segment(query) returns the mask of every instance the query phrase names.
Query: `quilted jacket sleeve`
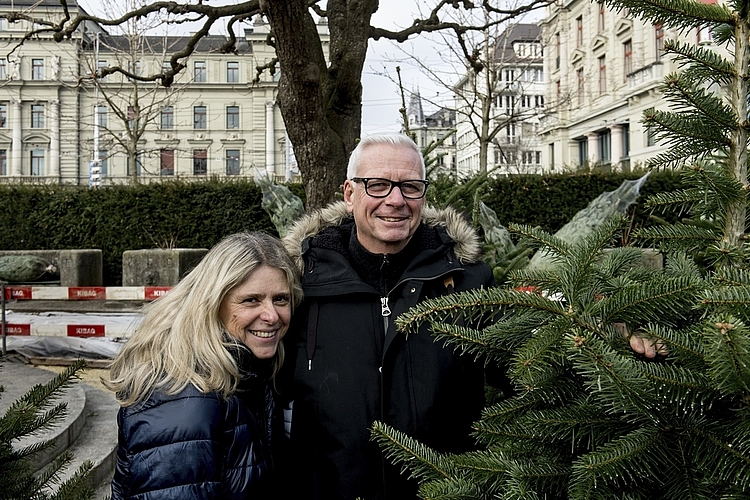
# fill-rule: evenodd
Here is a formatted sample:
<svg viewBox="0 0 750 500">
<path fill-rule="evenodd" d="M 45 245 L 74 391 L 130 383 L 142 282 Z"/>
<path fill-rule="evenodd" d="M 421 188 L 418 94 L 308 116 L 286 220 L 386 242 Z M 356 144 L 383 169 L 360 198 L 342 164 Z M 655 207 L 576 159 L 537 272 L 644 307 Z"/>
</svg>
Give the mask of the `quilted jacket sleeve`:
<svg viewBox="0 0 750 500">
<path fill-rule="evenodd" d="M 150 399 L 139 405 L 121 409 L 118 415 L 119 435 L 116 469 L 112 484 L 112 500 L 127 499 L 198 499 L 221 498 L 222 431 L 224 412 L 221 399 L 213 394 L 204 394 L 190 387 L 176 396 L 153 395 Z"/>
</svg>

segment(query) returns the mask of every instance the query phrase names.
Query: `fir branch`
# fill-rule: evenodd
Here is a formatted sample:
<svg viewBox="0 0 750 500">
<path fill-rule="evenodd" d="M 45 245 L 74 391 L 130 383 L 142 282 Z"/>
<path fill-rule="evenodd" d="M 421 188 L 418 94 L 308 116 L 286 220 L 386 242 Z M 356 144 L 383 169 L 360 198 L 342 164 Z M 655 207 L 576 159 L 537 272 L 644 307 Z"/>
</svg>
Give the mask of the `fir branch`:
<svg viewBox="0 0 750 500">
<path fill-rule="evenodd" d="M 696 294 L 702 290 L 704 286 L 702 282 L 691 276 L 683 276 L 678 278 L 656 279 L 646 283 L 638 283 L 622 288 L 609 297 L 593 303 L 589 313 L 600 319 L 601 324 L 620 322 L 640 324 L 651 321 L 659 321 L 665 324 L 672 324 L 681 319 L 685 310 L 690 308 L 696 299 Z"/>
<path fill-rule="evenodd" d="M 409 470 L 409 477 L 424 480 L 446 479 L 451 477 L 456 473 L 451 463 L 441 454 L 422 444 L 403 433 L 382 422 L 375 421 L 371 428 L 371 438 L 384 450 L 385 456 L 395 464 L 401 464 L 404 470 Z"/>
<path fill-rule="evenodd" d="M 661 24 L 672 27 L 679 31 L 691 29 L 695 26 L 704 24 L 717 25 L 723 24 L 734 25 L 736 20 L 726 6 L 718 4 L 709 5 L 691 0 L 605 0 L 604 4 L 617 8 L 627 7 L 630 16 L 637 17 L 655 24 Z"/>
<path fill-rule="evenodd" d="M 670 39 L 665 41 L 664 50 L 674 55 L 676 61 L 682 67 L 688 66 L 689 76 L 696 81 L 700 80 L 726 84 L 734 75 L 734 67 L 732 63 L 713 50 Z"/>
<path fill-rule="evenodd" d="M 525 238 L 535 245 L 544 247 L 551 254 L 558 257 L 565 257 L 569 254 L 570 246 L 567 242 L 548 233 L 539 228 L 521 224 L 509 224 L 509 231 L 516 233 Z"/>
<path fill-rule="evenodd" d="M 425 322 L 437 323 L 446 322 L 450 315 L 471 312 L 472 317 L 485 316 L 490 316 L 505 307 L 516 307 L 541 310 L 559 315 L 563 314 L 564 310 L 560 303 L 537 295 L 511 290 L 492 288 L 493 289 L 474 290 L 445 295 L 439 298 L 426 300 L 415 306 L 405 313 L 397 317 L 395 321 L 397 330 L 407 332 L 416 332 L 420 325 Z"/>
<path fill-rule="evenodd" d="M 744 322 L 730 316 L 723 318 L 719 316 L 713 316 L 705 323 L 703 339 L 708 367 L 708 372 L 717 388 L 726 394 L 750 401 L 750 330 Z"/>
<path fill-rule="evenodd" d="M 578 498 L 584 498 L 587 491 L 593 488 L 615 491 L 625 486 L 638 485 L 642 488 L 647 481 L 658 482 L 658 475 L 653 473 L 660 470 L 662 450 L 665 445 L 665 436 L 654 427 L 640 427 L 602 446 L 590 453 L 581 456 L 572 464 L 572 473 L 574 480 L 570 492 Z"/>
</svg>

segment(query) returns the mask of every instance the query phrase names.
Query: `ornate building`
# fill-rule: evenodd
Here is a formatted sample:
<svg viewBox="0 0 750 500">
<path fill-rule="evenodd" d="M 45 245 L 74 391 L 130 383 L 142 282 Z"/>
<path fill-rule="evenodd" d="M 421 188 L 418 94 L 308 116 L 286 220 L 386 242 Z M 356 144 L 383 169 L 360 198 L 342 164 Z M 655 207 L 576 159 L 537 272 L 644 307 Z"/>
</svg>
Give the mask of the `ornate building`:
<svg viewBox="0 0 750 500">
<path fill-rule="evenodd" d="M 486 170 L 503 175 L 525 173 L 539 174 L 543 172 L 542 153 L 537 130 L 545 111 L 545 85 L 543 67 L 543 51 L 539 27 L 534 24 L 519 23 L 509 26 L 489 44 L 490 53 L 486 58 L 490 63 L 479 73 L 469 72 L 455 85 L 457 134 L 457 171 L 463 175 L 483 170 L 482 143 L 486 146 Z"/>
<path fill-rule="evenodd" d="M 607 169 L 626 171 L 642 166 L 647 159 L 663 151 L 663 146 L 659 145 L 641 123 L 644 110 L 650 108 L 665 109 L 667 105 L 659 89 L 665 75 L 678 69 L 673 60 L 662 52 L 665 38 L 676 38 L 678 34 L 630 17 L 627 10 L 611 11 L 604 4 L 585 0 L 561 0 L 550 5 L 541 26 L 546 46 L 544 66 L 548 76 L 547 95 L 550 111 L 542 123 L 540 133 L 544 148 L 543 162 L 554 170 L 572 170 L 594 166 Z M 681 39 L 704 44 L 712 44 L 708 32 L 698 27 L 679 33 Z"/>
<path fill-rule="evenodd" d="M 167 178 L 250 177 L 265 171 L 277 179 L 291 178 L 297 171 L 276 100 L 278 80 L 266 72 L 258 77 L 255 68 L 268 62 L 276 55 L 266 43 L 269 27 L 259 19 L 246 27 L 234 53 L 223 54 L 219 49 L 227 38 L 213 35 L 203 38 L 170 88 L 163 87 L 157 82 L 137 82 L 115 72 L 93 81 L 90 76 L 118 66 L 138 75 L 155 74 L 169 64 L 169 56 L 186 45 L 186 36 L 113 35 L 94 23 L 83 24 L 71 38 L 58 43 L 44 34 L 18 44 L 32 26 L 23 20 L 12 23 L 0 18 L 0 112 L 0 182 L 42 182 L 68 184 L 121 183 L 131 180 L 148 181 Z M 13 0 L 13 10 L 26 9 L 32 16 L 60 20 L 60 4 L 53 0 Z M 11 8 L 6 2 L 0 9 L 0 15 Z M 326 35 L 328 26 L 321 24 L 317 28 Z"/>
</svg>

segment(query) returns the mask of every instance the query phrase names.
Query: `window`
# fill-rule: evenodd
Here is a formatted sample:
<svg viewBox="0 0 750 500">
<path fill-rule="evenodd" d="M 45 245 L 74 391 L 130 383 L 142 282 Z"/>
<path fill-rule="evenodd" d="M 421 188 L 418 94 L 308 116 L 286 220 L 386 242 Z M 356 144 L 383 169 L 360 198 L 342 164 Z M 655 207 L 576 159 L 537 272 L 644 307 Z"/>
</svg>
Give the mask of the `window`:
<svg viewBox="0 0 750 500">
<path fill-rule="evenodd" d="M 7 150 L 3 149 L 0 149 L 0 175 L 8 175 L 7 172 Z"/>
<path fill-rule="evenodd" d="M 550 169 L 553 170 L 555 169 L 555 152 L 554 143 L 550 143 L 548 146 L 549 155 L 550 161 Z"/>
<path fill-rule="evenodd" d="M 108 112 L 107 107 L 103 105 L 98 105 L 100 106 L 96 106 L 96 123 L 99 127 L 106 128 L 108 125 Z"/>
<path fill-rule="evenodd" d="M 197 150 L 193 150 L 193 175 L 207 175 L 207 149 L 199 149 Z"/>
<path fill-rule="evenodd" d="M 535 97 L 535 108 L 543 108 L 544 106 L 544 96 L 542 95 L 538 95 L 536 96 Z"/>
<path fill-rule="evenodd" d="M 32 149 L 30 153 L 31 163 L 31 176 L 40 176 L 44 175 L 44 155 L 45 151 L 42 149 Z"/>
<path fill-rule="evenodd" d="M 582 47 L 583 45 L 583 16 L 579 16 L 576 20 L 576 46 L 578 47 Z"/>
<path fill-rule="evenodd" d="M 8 22 L 6 18 L 0 18 L 0 31 L 4 31 L 8 30 Z"/>
<path fill-rule="evenodd" d="M 598 32 L 600 33 L 604 32 L 605 28 L 605 14 L 606 12 L 604 3 L 599 3 L 598 20 Z"/>
<path fill-rule="evenodd" d="M 164 106 L 161 111 L 160 118 L 160 128 L 166 130 L 173 129 L 174 125 L 174 110 L 173 106 Z"/>
<path fill-rule="evenodd" d="M 516 135 L 516 124 L 514 123 L 509 123 L 506 127 L 506 134 L 507 142 L 510 143 L 515 143 Z"/>
<path fill-rule="evenodd" d="M 656 134 L 655 129 L 649 127 L 647 128 L 646 129 L 646 143 L 647 147 L 652 147 L 656 145 Z"/>
<path fill-rule="evenodd" d="M 584 97 L 585 87 L 584 72 L 583 68 L 578 68 L 576 71 L 577 80 L 577 84 L 578 104 L 580 105 L 584 104 Z"/>
<path fill-rule="evenodd" d="M 206 61 L 195 61 L 194 64 L 194 81 L 197 82 L 202 83 L 207 81 Z"/>
<path fill-rule="evenodd" d="M 506 69 L 505 72 L 505 81 L 509 83 L 510 83 L 514 82 L 515 78 L 515 70 L 513 69 Z"/>
<path fill-rule="evenodd" d="M 206 106 L 194 106 L 194 129 L 207 129 L 207 111 Z"/>
<path fill-rule="evenodd" d="M 558 69 L 560 68 L 561 48 L 561 37 L 559 32 L 555 34 L 555 68 Z"/>
<path fill-rule="evenodd" d="M 44 59 L 32 59 L 32 69 L 31 80 L 44 80 Z"/>
<path fill-rule="evenodd" d="M 174 175 L 174 149 L 162 149 L 160 152 L 160 175 L 165 176 L 170 176 Z"/>
<path fill-rule="evenodd" d="M 38 104 L 33 104 L 31 107 L 31 128 L 44 128 L 44 105 Z"/>
<path fill-rule="evenodd" d="M 97 77 L 98 77 L 103 79 L 107 77 L 102 77 L 101 75 L 102 70 L 108 66 L 107 61 L 105 60 L 98 60 L 97 63 Z"/>
<path fill-rule="evenodd" d="M 655 60 L 660 61 L 663 52 L 664 46 L 664 29 L 662 25 L 658 24 L 654 26 L 655 32 Z"/>
<path fill-rule="evenodd" d="M 697 42 L 700 46 L 700 44 L 708 44 L 713 41 L 711 32 L 709 27 L 704 25 L 705 26 L 697 26 Z"/>
<path fill-rule="evenodd" d="M 598 58 L 599 66 L 599 93 L 602 94 L 606 93 L 607 89 L 606 72 L 606 56 L 602 56 Z"/>
<path fill-rule="evenodd" d="M 0 104 L 0 128 L 5 128 L 7 125 L 7 104 Z"/>
<path fill-rule="evenodd" d="M 239 120 L 240 116 L 239 111 L 239 106 L 228 106 L 226 109 L 226 129 L 239 129 Z"/>
<path fill-rule="evenodd" d="M 623 157 L 629 157 L 630 145 L 630 131 L 629 124 L 624 124 L 622 128 L 622 146 L 623 144 L 622 151 Z"/>
<path fill-rule="evenodd" d="M 3 58 L 0 58 L 0 80 L 5 80 L 8 78 L 7 69 L 7 59 Z"/>
<path fill-rule="evenodd" d="M 130 130 L 134 130 L 138 128 L 139 124 L 139 110 L 132 106 L 128 106 L 127 111 L 128 127 Z"/>
<path fill-rule="evenodd" d="M 609 130 L 606 130 L 599 133 L 598 136 L 599 160 L 603 163 L 611 163 L 611 135 Z"/>
<path fill-rule="evenodd" d="M 231 83 L 235 83 L 239 82 L 239 62 L 227 62 L 227 82 Z"/>
<path fill-rule="evenodd" d="M 578 162 L 580 167 L 585 167 L 588 163 L 588 142 L 587 138 L 577 140 L 578 146 Z"/>
<path fill-rule="evenodd" d="M 226 175 L 239 175 L 240 171 L 240 151 L 235 149 L 230 150 L 226 150 Z"/>
<path fill-rule="evenodd" d="M 628 40 L 623 43 L 623 53 L 624 57 L 623 61 L 624 65 L 624 70 L 623 81 L 627 81 L 627 75 L 633 71 L 632 63 L 633 59 L 632 44 L 632 40 Z"/>
<path fill-rule="evenodd" d="M 166 60 L 164 61 L 162 61 L 162 68 L 161 72 L 164 73 L 165 73 L 172 70 L 171 64 L 170 61 Z"/>
<path fill-rule="evenodd" d="M 108 163 L 108 150 L 99 150 L 98 157 L 100 168 L 100 175 L 107 175 Z"/>
</svg>

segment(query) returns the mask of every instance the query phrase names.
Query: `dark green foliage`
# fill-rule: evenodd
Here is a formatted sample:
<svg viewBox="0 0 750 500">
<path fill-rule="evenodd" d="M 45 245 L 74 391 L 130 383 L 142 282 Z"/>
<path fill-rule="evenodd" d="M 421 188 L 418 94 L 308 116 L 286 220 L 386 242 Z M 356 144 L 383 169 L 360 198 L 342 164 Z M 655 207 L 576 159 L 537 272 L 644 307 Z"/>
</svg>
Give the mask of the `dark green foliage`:
<svg viewBox="0 0 750 500">
<path fill-rule="evenodd" d="M 0 185 L 0 249 L 10 250 L 39 249 L 102 248 L 104 259 L 104 285 L 121 285 L 122 251 L 148 248 L 209 248 L 225 235 L 248 229 L 277 233 L 268 215 L 261 207 L 261 190 L 251 181 L 228 181 L 210 180 L 203 182 L 184 182 L 178 181 L 130 186 L 112 186 L 93 190 L 81 187 L 60 187 L 25 185 Z M 577 212 L 604 191 L 615 190 L 625 178 L 637 178 L 639 174 L 572 174 L 545 176 L 521 176 L 495 179 L 478 176 L 458 181 L 448 176 L 434 178 L 428 192 L 428 202 L 440 206 L 450 204 L 470 216 L 479 197 L 496 212 L 500 223 L 518 222 L 556 232 Z M 642 189 L 642 197 L 681 185 L 679 175 L 653 172 Z M 648 225 L 648 213 L 639 205 L 635 213 L 634 226 Z M 304 187 L 292 183 L 289 188 L 297 196 L 304 199 Z"/>
<path fill-rule="evenodd" d="M 36 385 L 14 403 L 0 419 L 0 499 L 17 500 L 41 500 L 45 499 L 66 500 L 83 500 L 93 498 L 94 492 L 87 481 L 87 473 L 92 467 L 91 462 L 84 462 L 68 481 L 59 484 L 60 473 L 68 466 L 72 459 L 72 455 L 66 452 L 55 458 L 52 463 L 36 475 L 29 462 L 33 455 L 53 445 L 48 441 L 41 441 L 25 447 L 18 447 L 18 440 L 27 436 L 32 436 L 58 423 L 65 415 L 67 406 L 65 402 L 57 402 L 63 389 L 67 387 L 77 378 L 77 374 L 85 365 L 85 361 L 80 360 L 45 384 Z"/>
<path fill-rule="evenodd" d="M 176 181 L 130 186 L 114 186 L 96 189 L 76 187 L 44 187 L 24 185 L 5 185 L 0 190 L 0 218 L 3 222 L 0 232 L 0 248 L 9 250 L 42 249 L 98 248 L 103 250 L 105 285 L 120 285 L 122 273 L 122 253 L 127 250 L 150 248 L 210 248 L 225 235 L 244 230 L 263 230 L 275 235 L 275 229 L 268 216 L 261 207 L 261 191 L 253 182 L 211 180 L 204 182 L 186 182 Z"/>
</svg>

